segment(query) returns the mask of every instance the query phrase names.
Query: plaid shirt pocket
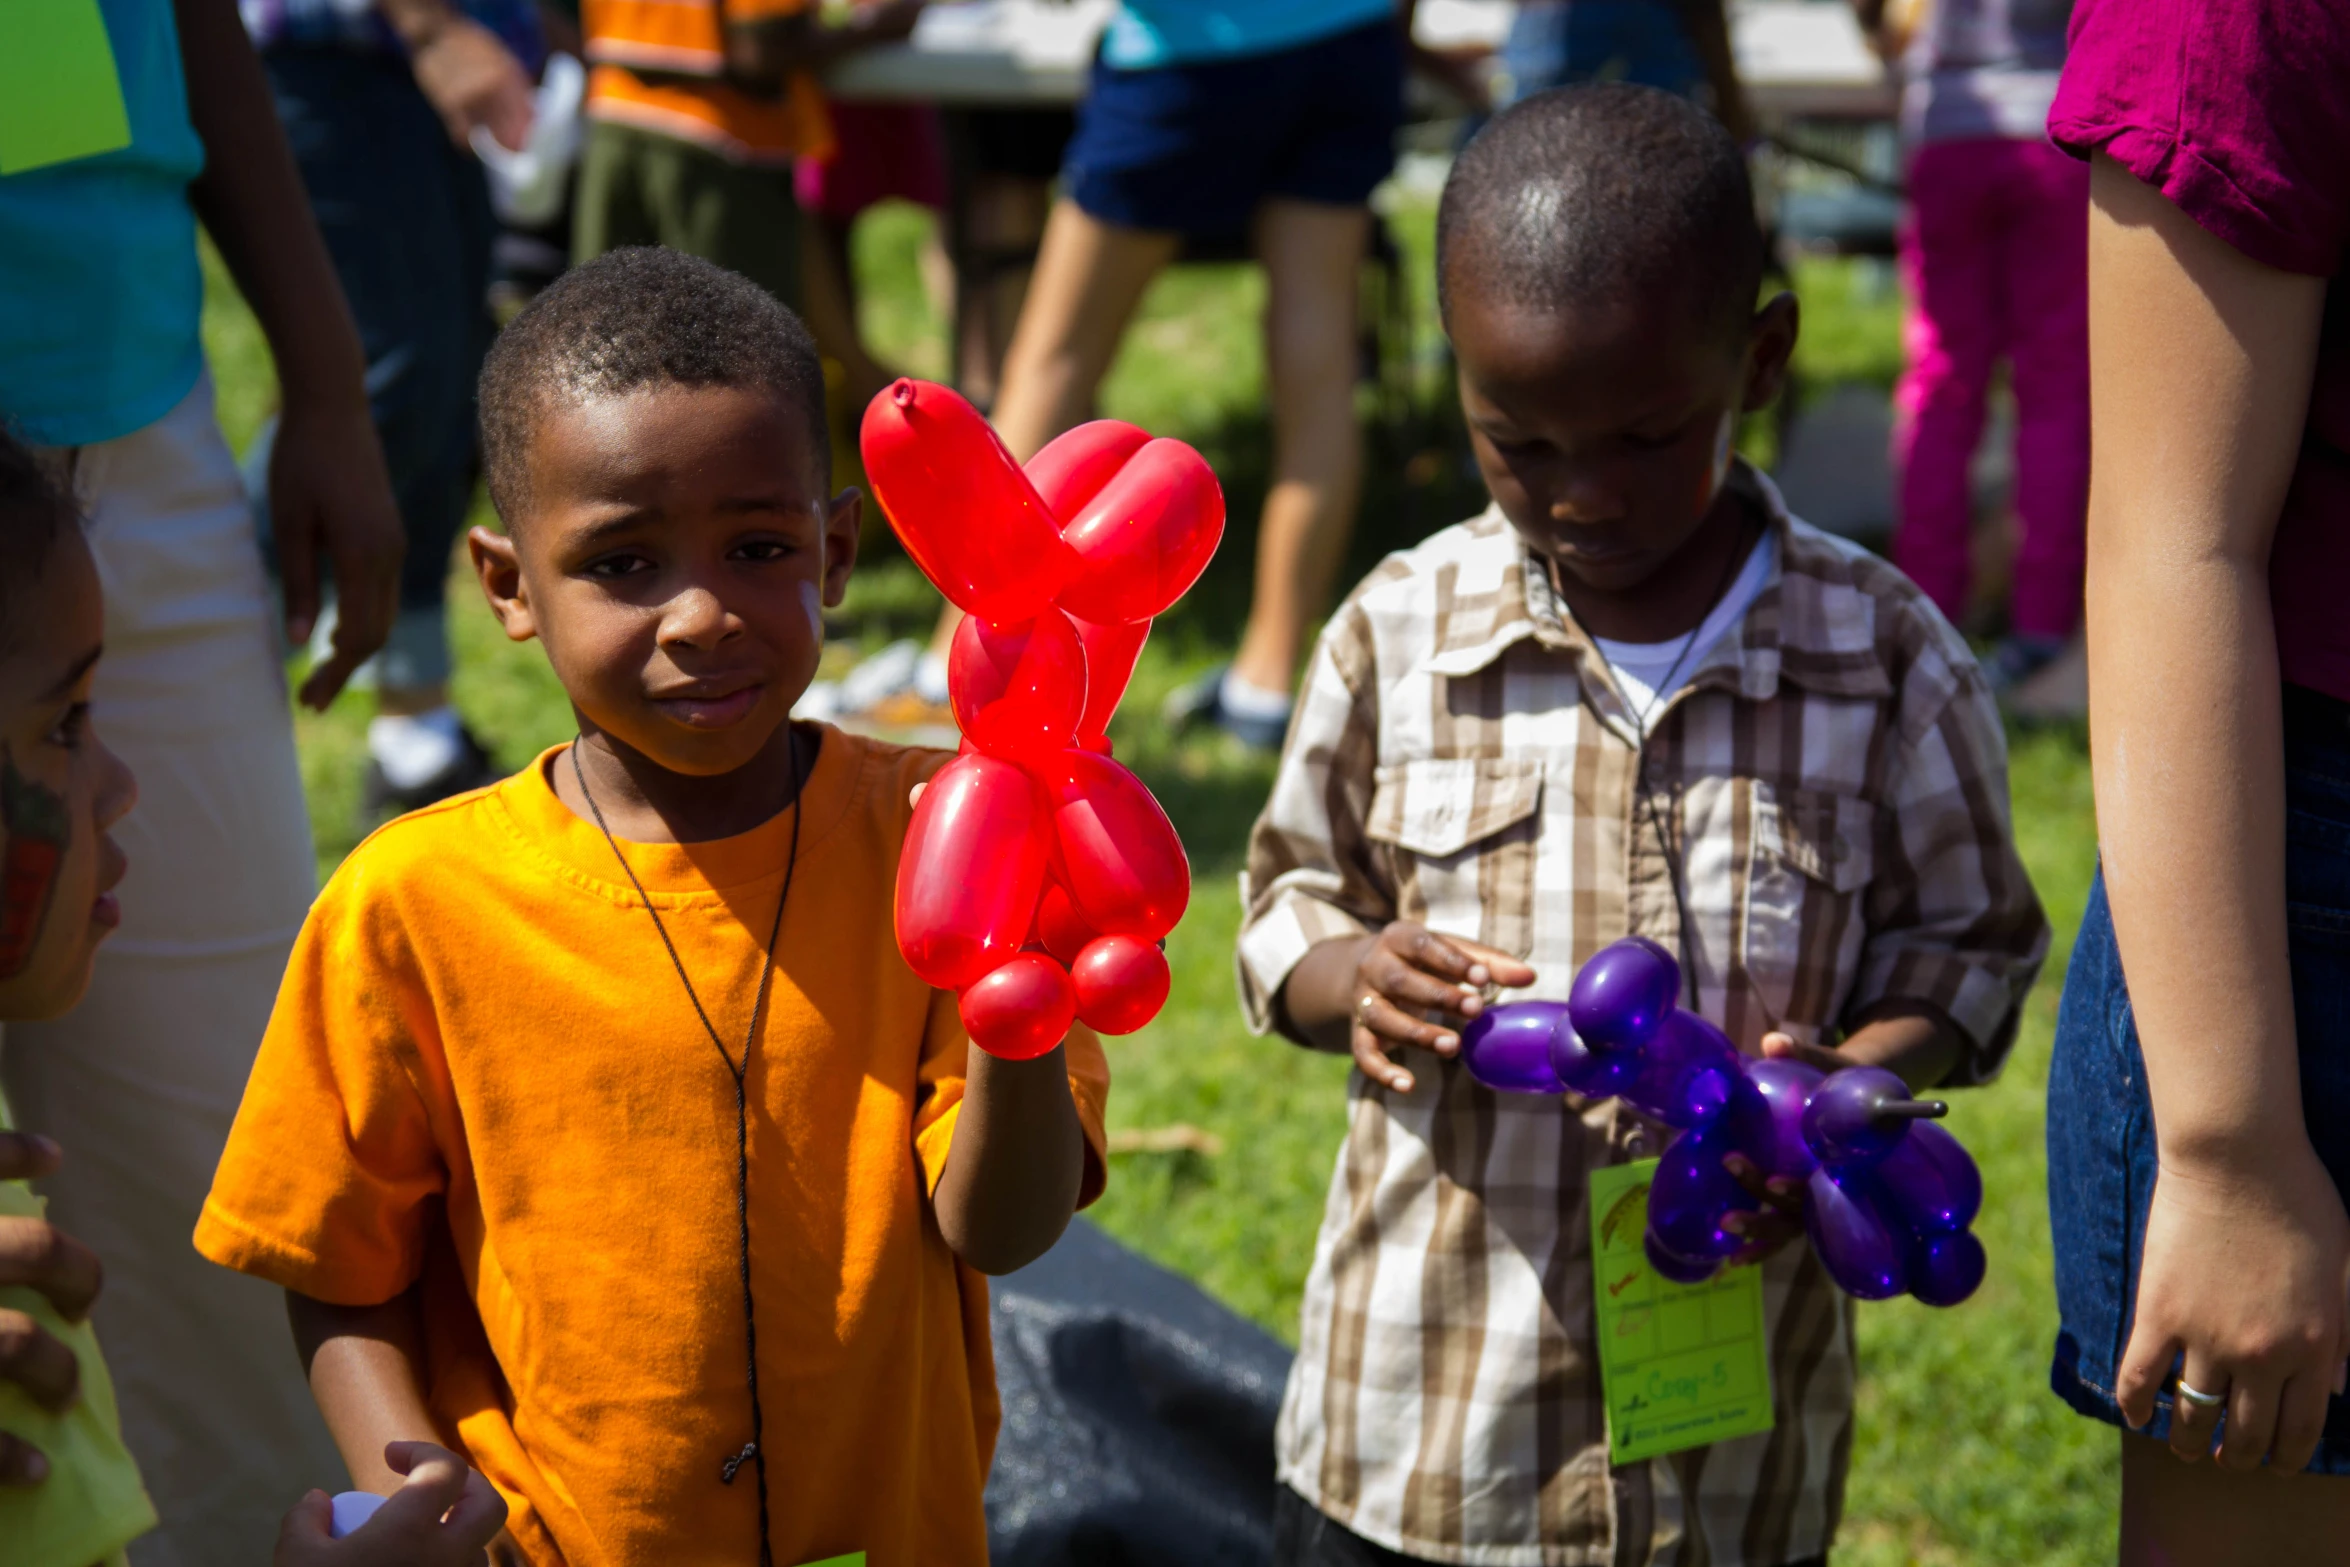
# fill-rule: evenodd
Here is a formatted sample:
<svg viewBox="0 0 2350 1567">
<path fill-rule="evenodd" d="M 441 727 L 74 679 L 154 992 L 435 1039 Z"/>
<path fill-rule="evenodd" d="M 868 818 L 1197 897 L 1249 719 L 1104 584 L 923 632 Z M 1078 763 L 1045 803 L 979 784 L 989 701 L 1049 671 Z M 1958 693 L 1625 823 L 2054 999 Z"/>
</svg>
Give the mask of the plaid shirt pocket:
<svg viewBox="0 0 2350 1567">
<path fill-rule="evenodd" d="M 1837 1021 L 1831 1014 L 1866 932 L 1861 896 L 1875 875 L 1876 806 L 1867 799 L 1823 789 L 1779 786 L 1766 779 L 1748 780 L 1752 825 L 1741 963 L 1769 1018 L 1810 1043 Z"/>
<path fill-rule="evenodd" d="M 1398 895 L 1398 916 L 1523 957 L 1531 947 L 1536 855 L 1545 772 L 1540 759 L 1424 758 L 1378 767 L 1363 833 L 1389 859 Z"/>
</svg>

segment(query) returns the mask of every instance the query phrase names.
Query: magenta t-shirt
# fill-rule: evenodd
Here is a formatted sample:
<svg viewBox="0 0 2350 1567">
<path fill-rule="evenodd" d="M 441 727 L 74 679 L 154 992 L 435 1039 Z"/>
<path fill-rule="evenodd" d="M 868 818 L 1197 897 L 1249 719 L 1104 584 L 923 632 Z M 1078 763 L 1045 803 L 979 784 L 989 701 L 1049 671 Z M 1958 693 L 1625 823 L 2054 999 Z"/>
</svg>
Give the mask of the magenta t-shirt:
<svg viewBox="0 0 2350 1567">
<path fill-rule="evenodd" d="M 2101 150 L 2165 196 L 2199 225 L 2253 260 L 2281 270 L 2331 279 L 2303 449 L 2276 532 L 2271 561 L 2271 592 L 2284 679 L 2350 701 L 2350 280 L 2343 276 L 2350 253 L 2350 0 L 2079 0 L 2072 22 L 2070 52 L 2047 128 L 2054 143 L 2079 157 Z"/>
</svg>

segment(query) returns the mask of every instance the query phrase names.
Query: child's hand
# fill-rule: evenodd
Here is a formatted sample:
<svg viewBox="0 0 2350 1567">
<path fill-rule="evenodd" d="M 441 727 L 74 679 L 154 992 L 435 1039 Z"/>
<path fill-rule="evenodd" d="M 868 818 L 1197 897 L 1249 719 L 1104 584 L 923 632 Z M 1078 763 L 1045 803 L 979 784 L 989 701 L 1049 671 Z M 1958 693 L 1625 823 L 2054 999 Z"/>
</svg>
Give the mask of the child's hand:
<svg viewBox="0 0 2350 1567">
<path fill-rule="evenodd" d="M 27 1218 L 0 1218 L 0 1285 L 26 1286 L 38 1291 L 70 1322 L 85 1317 L 102 1286 L 102 1269 L 95 1254 L 42 1219 Z M 69 1408 L 78 1394 L 78 1364 L 72 1352 L 25 1313 L 0 1309 L 0 1380 L 17 1384 L 41 1406 L 54 1411 Z M 58 1147 L 47 1139 L 22 1133 L 0 1133 L 0 1179 L 28 1179 L 54 1172 L 61 1160 Z M 46 1456 L 19 1439 L 0 1432 L 0 1485 L 31 1485 L 45 1478 L 49 1470 Z"/>
<path fill-rule="evenodd" d="M 1534 983 L 1533 969 L 1502 952 L 1457 938 L 1436 935 L 1415 922 L 1396 920 L 1365 945 L 1354 970 L 1351 1051 L 1357 1066 L 1372 1080 L 1396 1092 L 1409 1092 L 1414 1084 L 1410 1071 L 1397 1065 L 1388 1052 L 1394 1044 L 1426 1049 L 1446 1058 L 1456 1055 L 1461 1044 L 1457 1030 L 1417 1015 L 1428 1010 L 1466 1023 L 1480 1014 L 1486 1003 L 1481 992 L 1489 985 L 1512 988 Z"/>
<path fill-rule="evenodd" d="M 1794 1060 L 1826 1074 L 1857 1065 L 1881 1066 L 1899 1073 L 1915 1090 L 1939 1081 L 1960 1047 L 1955 1029 L 1945 1020 L 1918 1007 L 1900 1007 L 1858 1027 L 1841 1049 L 1803 1043 L 1783 1032 L 1766 1033 L 1761 1043 L 1764 1058 Z M 1757 1212 L 1731 1214 L 1722 1227 L 1747 1243 L 1727 1260 L 1731 1267 L 1759 1262 L 1803 1235 L 1807 1195 L 1805 1182 L 1786 1177 L 1766 1178 L 1745 1156 L 1733 1152 L 1723 1159 L 1723 1167 L 1760 1206 Z"/>
<path fill-rule="evenodd" d="M 312 1490 L 285 1516 L 272 1567 L 476 1567 L 485 1560 L 485 1548 L 501 1533 L 508 1511 L 503 1497 L 459 1456 L 430 1442 L 396 1441 L 385 1446 L 386 1466 L 408 1478 L 365 1525 L 341 1540 L 330 1538 L 332 1503 L 326 1492 Z"/>
</svg>

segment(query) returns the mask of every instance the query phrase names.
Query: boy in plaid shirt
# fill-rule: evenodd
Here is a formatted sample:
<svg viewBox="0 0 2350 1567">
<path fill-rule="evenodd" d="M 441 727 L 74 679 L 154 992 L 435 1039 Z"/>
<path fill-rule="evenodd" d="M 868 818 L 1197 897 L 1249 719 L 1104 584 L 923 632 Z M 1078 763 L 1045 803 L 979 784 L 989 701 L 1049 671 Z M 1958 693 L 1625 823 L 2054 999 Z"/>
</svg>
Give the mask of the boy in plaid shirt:
<svg viewBox="0 0 2350 1567">
<path fill-rule="evenodd" d="M 1469 429 L 1494 507 L 1381 564 L 1330 621 L 1311 664 L 1275 789 L 1250 843 L 1238 977 L 1252 1026 L 1354 1056 L 1350 1119 L 1306 1290 L 1300 1345 L 1278 1432 L 1281 1559 L 1292 1562 L 1791 1567 L 1824 1559 L 1837 1523 L 1853 1421 L 1850 1309 L 1800 1239 L 1800 1191 L 1770 1190 L 1743 1259 L 1762 1266 L 1776 1419 L 1770 1432 L 1611 1469 L 1594 1342 L 1588 1172 L 1658 1152 L 1664 1134 L 1620 1104 L 1491 1093 L 1457 1065 L 1458 1031 L 1494 990 L 1563 998 L 1577 968 L 1608 942 L 1639 932 L 1680 953 L 1698 1008 L 1752 1052 L 1890 1067 L 1914 1085 L 1983 1083 L 2000 1067 L 2047 942 L 2046 923 L 2010 840 L 2003 731 L 1966 646 L 1916 587 L 1880 560 L 1791 518 L 1768 480 L 1730 454 L 1738 417 L 1773 401 L 1797 334 L 1796 302 L 1784 294 L 1755 309 L 1764 251 L 1739 150 L 1717 123 L 1670 94 L 1618 84 L 1544 93 L 1499 116 L 1459 160 L 1439 214 L 1439 282 Z"/>
</svg>

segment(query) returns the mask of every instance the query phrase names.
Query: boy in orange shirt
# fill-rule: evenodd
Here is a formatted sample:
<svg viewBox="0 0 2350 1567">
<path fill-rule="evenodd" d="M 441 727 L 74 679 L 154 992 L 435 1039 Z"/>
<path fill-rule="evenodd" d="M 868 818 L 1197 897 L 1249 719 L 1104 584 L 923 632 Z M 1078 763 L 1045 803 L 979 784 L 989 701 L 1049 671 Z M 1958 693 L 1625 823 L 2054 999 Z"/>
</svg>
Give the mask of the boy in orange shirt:
<svg viewBox="0 0 2350 1567">
<path fill-rule="evenodd" d="M 972 1052 L 954 1005 L 907 970 L 893 940 L 890 901 L 913 788 L 946 760 L 787 720 L 817 667 L 824 605 L 839 603 L 854 556 L 860 496 L 830 493 L 821 371 L 801 323 L 749 281 L 671 251 L 620 250 L 543 292 L 500 338 L 481 380 L 485 466 L 507 533 L 471 537 L 481 582 L 509 637 L 541 640 L 582 732 L 503 783 L 405 817 L 371 836 L 331 880 L 305 925 L 195 1240 L 207 1257 L 284 1285 L 313 1388 L 360 1486 L 393 1488 L 376 1456 L 390 1439 L 431 1437 L 461 1448 L 510 1503 L 510 1550 L 536 1567 L 862 1559 L 874 1567 L 985 1560 L 983 1489 L 997 1417 L 983 1280 L 1039 1256 L 1102 1183 L 1103 1056 L 1086 1032 L 1030 1063 Z"/>
</svg>

